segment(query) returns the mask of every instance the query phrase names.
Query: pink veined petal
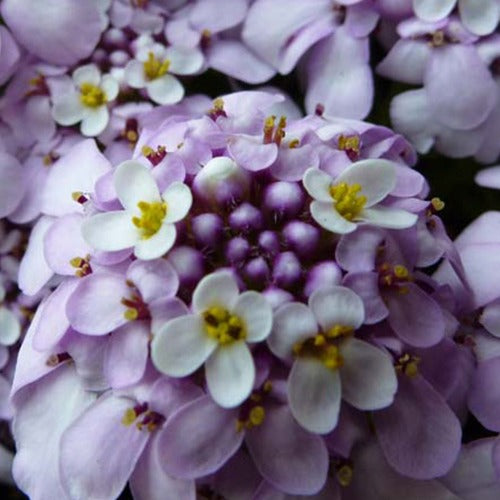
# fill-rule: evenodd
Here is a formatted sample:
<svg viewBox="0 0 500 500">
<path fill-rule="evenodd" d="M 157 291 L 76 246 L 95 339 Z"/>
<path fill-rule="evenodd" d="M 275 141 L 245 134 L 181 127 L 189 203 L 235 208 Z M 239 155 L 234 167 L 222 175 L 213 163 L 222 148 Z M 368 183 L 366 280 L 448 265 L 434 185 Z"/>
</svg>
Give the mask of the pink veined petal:
<svg viewBox="0 0 500 500">
<path fill-rule="evenodd" d="M 225 346 L 219 346 L 210 356 L 206 361 L 205 370 L 208 389 L 215 402 L 225 408 L 233 408 L 239 405 L 249 396 L 255 381 L 255 365 L 250 350 L 244 341 L 237 341 L 232 344 Z"/>
<path fill-rule="evenodd" d="M 288 381 L 288 391 L 289 403 L 292 414 L 302 427 L 313 433 L 326 434 L 333 430 L 337 424 L 341 397 L 341 383 L 338 371 L 329 369 L 319 361 L 315 359 L 299 358 L 293 364 Z"/>
<path fill-rule="evenodd" d="M 66 429 L 61 438 L 60 465 L 62 484 L 71 498 L 82 500 L 90 498 L 116 498 L 125 486 L 151 435 L 146 429 L 140 431 L 134 423 L 127 425 L 122 423 L 125 412 L 136 404 L 134 400 L 118 397 L 108 394 L 100 397 Z M 92 432 L 92 439 L 88 439 L 88 432 Z M 80 473 L 85 469 L 85 474 Z"/>
<path fill-rule="evenodd" d="M 206 333 L 202 319 L 196 315 L 186 315 L 168 321 L 160 331 L 154 336 L 151 347 L 151 357 L 156 368 L 167 375 L 175 377 L 183 377 L 192 373 L 202 365 L 217 347 L 217 342 L 209 337 Z"/>
<path fill-rule="evenodd" d="M 132 222 L 132 218 L 130 213 L 126 211 L 115 211 L 96 214 L 85 221 L 82 225 L 82 233 L 85 240 L 90 246 L 98 250 L 109 251 L 116 251 L 131 247 L 140 241 L 140 235 L 138 230 Z"/>
<path fill-rule="evenodd" d="M 171 75 L 167 74 L 149 82 L 146 85 L 149 97 L 156 103 L 161 105 L 174 104 L 180 101 L 184 95 L 184 88 L 178 79 Z"/>
<path fill-rule="evenodd" d="M 341 344 L 341 352 L 344 362 L 340 370 L 340 375 L 342 383 L 342 398 L 357 409 L 364 410 L 375 410 L 389 406 L 392 402 L 397 389 L 397 380 L 391 357 L 380 349 L 366 342 L 354 338 L 350 338 Z"/>
</svg>

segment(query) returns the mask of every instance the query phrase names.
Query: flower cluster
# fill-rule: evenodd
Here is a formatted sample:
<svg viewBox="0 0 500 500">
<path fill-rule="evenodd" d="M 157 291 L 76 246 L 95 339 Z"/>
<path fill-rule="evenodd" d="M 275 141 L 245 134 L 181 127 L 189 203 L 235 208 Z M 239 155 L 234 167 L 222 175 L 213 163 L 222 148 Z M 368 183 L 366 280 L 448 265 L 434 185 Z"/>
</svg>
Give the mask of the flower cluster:
<svg viewBox="0 0 500 500">
<path fill-rule="evenodd" d="M 17 414 L 14 430 L 18 452 L 14 461 L 14 477 L 21 488 L 29 494 L 58 491 L 63 498 L 116 498 L 127 483 L 137 498 L 194 498 L 195 492 L 211 491 L 230 499 L 267 495 L 331 495 L 361 498 L 377 480 L 385 493 L 402 483 L 418 492 L 427 487 L 435 499 L 463 491 L 455 472 L 469 452 L 461 449 L 461 428 L 474 361 L 470 348 L 457 340 L 459 306 L 450 299 L 448 288 L 422 271 L 443 259 L 467 282 L 459 259 L 436 214 L 444 205 L 437 198 L 427 202 L 428 187 L 423 177 L 408 166 L 416 159 L 408 142 L 384 127 L 315 115 L 292 119 L 281 114 L 284 98 L 275 94 L 244 92 L 219 97 L 202 111 L 183 110 L 163 116 L 145 115 L 135 149 L 115 167 L 90 139 L 74 145 L 51 169 L 43 192 L 47 213 L 35 226 L 21 265 L 19 283 L 23 291 L 33 294 L 57 284 L 39 306 L 21 349 L 14 380 L 13 399 Z M 50 460 L 44 459 L 47 444 L 35 438 L 50 426 Z M 368 471 L 374 459 L 380 472 Z"/>
</svg>

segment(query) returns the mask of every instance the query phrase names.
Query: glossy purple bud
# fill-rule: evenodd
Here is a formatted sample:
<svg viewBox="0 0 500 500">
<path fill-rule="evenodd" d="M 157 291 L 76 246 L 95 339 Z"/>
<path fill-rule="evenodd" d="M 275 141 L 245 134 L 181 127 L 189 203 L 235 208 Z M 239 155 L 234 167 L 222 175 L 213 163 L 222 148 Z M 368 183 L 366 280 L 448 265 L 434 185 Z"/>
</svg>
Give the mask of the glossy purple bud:
<svg viewBox="0 0 500 500">
<path fill-rule="evenodd" d="M 223 221 L 218 215 L 211 213 L 207 213 L 196 216 L 192 220 L 192 231 L 196 241 L 200 246 L 207 247 L 214 247 L 218 245 L 223 234 L 223 230 L 224 226 Z"/>
<path fill-rule="evenodd" d="M 262 214 L 257 208 L 250 204 L 245 202 L 238 206 L 229 216 L 229 224 L 233 230 L 244 232 L 248 232 L 262 228 Z"/>
<path fill-rule="evenodd" d="M 232 264 L 236 264 L 241 262 L 246 259 L 250 251 L 250 246 L 248 242 L 245 238 L 241 237 L 235 237 L 227 243 L 225 251 L 225 256 L 228 261 Z"/>
<path fill-rule="evenodd" d="M 190 247 L 186 246 L 181 246 L 172 249 L 168 255 L 168 260 L 172 265 L 178 274 L 181 286 L 187 286 L 196 284 L 205 275 L 204 262 L 204 258 L 201 252 Z"/>
<path fill-rule="evenodd" d="M 308 273 L 304 290 L 304 294 L 308 297 L 316 290 L 321 288 L 339 285 L 341 283 L 342 275 L 340 267 L 335 263 L 331 261 L 325 261 L 314 266 Z"/>
<path fill-rule="evenodd" d="M 248 262 L 245 266 L 244 270 L 244 274 L 247 279 L 253 283 L 258 287 L 263 286 L 268 282 L 270 273 L 269 267 L 265 259 L 261 257 L 257 257 Z"/>
<path fill-rule="evenodd" d="M 261 250 L 266 253 L 267 256 L 271 257 L 277 254 L 280 250 L 280 244 L 278 235 L 272 231 L 264 231 L 259 234 L 258 240 L 258 244 Z"/>
<path fill-rule="evenodd" d="M 302 266 L 296 255 L 292 252 L 285 252 L 278 255 L 274 261 L 273 274 L 273 279 L 276 284 L 281 287 L 286 288 L 298 283 L 302 275 Z"/>
<path fill-rule="evenodd" d="M 288 246 L 298 254 L 301 255 L 307 255 L 313 253 L 316 249 L 319 241 L 320 233 L 319 229 L 307 223 L 299 221 L 292 221 L 285 226 L 283 230 L 283 235 Z"/>
<path fill-rule="evenodd" d="M 303 206 L 304 200 L 304 194 L 301 188 L 297 183 L 281 181 L 270 184 L 266 189 L 264 195 L 264 208 L 278 218 L 292 218 L 299 214 Z"/>
</svg>

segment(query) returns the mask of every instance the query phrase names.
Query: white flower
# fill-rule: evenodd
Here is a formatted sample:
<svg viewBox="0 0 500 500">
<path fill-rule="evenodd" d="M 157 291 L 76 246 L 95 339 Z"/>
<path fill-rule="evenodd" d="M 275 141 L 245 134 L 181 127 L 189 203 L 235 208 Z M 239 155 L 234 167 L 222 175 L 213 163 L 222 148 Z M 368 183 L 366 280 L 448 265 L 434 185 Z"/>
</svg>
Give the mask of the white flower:
<svg viewBox="0 0 500 500">
<path fill-rule="evenodd" d="M 114 251 L 134 247 L 134 253 L 137 258 L 147 260 L 160 257 L 170 250 L 176 240 L 176 229 L 174 224 L 186 216 L 192 204 L 192 195 L 190 189 L 184 184 L 180 182 L 172 182 L 161 196 L 158 187 L 149 169 L 137 161 L 132 160 L 124 162 L 117 167 L 113 179 L 116 192 L 119 199 L 125 210 L 96 214 L 83 223 L 82 230 L 85 240 L 94 248 L 105 251 Z"/>
<path fill-rule="evenodd" d="M 52 114 L 55 121 L 61 125 L 68 126 L 81 122 L 80 129 L 81 133 L 86 136 L 98 136 L 106 127 L 109 120 L 109 112 L 107 104 L 115 99 L 119 91 L 118 82 L 110 75 L 102 76 L 96 64 L 89 64 L 78 68 L 73 73 L 72 77 L 76 88 L 69 92 L 55 99 Z"/>
<path fill-rule="evenodd" d="M 203 62 L 203 56 L 200 51 L 194 49 L 167 47 L 159 43 L 150 43 L 139 47 L 135 59 L 126 64 L 124 76 L 126 83 L 131 87 L 139 89 L 146 88 L 149 97 L 156 103 L 165 105 L 178 103 L 184 97 L 184 88 L 177 78 L 170 74 L 186 75 L 193 74 L 201 69 Z"/>
<path fill-rule="evenodd" d="M 303 178 L 303 186 L 314 200 L 310 206 L 311 215 L 318 224 L 331 232 L 343 234 L 352 232 L 357 228 L 357 221 L 386 228 L 400 229 L 410 227 L 416 223 L 417 216 L 404 210 L 377 205 L 394 189 L 396 182 L 396 176 L 394 164 L 390 161 L 379 159 L 373 160 L 369 159 L 354 163 L 346 169 L 335 179 L 317 168 L 311 168 L 306 171 Z"/>
<path fill-rule="evenodd" d="M 373 410 L 386 407 L 392 403 L 397 387 L 397 377 L 390 357 L 377 347 L 353 337 L 354 331 L 361 326 L 364 320 L 364 308 L 362 300 L 350 289 L 337 286 L 319 290 L 313 293 L 309 300 L 309 307 L 302 303 L 294 302 L 285 304 L 276 311 L 273 321 L 273 330 L 268 339 L 269 347 L 275 355 L 285 360 L 295 358 L 288 380 L 289 403 L 292 414 L 305 429 L 317 433 L 329 433 L 337 424 L 341 398 L 360 410 Z"/>
<path fill-rule="evenodd" d="M 193 314 L 176 318 L 167 322 L 154 338 L 152 344 L 152 358 L 155 365 L 160 371 L 170 376 L 179 377 L 187 376 L 195 371 L 204 363 L 208 390 L 215 401 L 222 407 L 236 407 L 250 395 L 255 379 L 255 368 L 252 356 L 247 344 L 262 341 L 270 334 L 272 323 L 272 308 L 262 295 L 254 291 L 249 291 L 239 294 L 237 282 L 229 271 L 221 271 L 211 274 L 202 279 L 194 291 L 192 303 Z"/>
</svg>

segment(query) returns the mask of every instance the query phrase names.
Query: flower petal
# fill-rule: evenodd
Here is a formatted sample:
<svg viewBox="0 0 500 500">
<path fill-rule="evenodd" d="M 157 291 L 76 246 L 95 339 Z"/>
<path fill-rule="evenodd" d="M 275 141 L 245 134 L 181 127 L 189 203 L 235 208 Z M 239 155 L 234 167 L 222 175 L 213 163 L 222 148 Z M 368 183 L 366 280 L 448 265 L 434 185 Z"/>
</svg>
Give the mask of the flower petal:
<svg viewBox="0 0 500 500">
<path fill-rule="evenodd" d="M 165 105 L 178 103 L 183 98 L 184 94 L 184 88 L 178 79 L 171 75 L 168 74 L 146 83 L 147 92 L 149 96 L 155 103 Z"/>
<path fill-rule="evenodd" d="M 331 232 L 341 234 L 346 234 L 354 231 L 357 227 L 355 223 L 349 221 L 340 215 L 334 207 L 333 202 L 325 202 L 313 201 L 310 206 L 310 212 L 314 220 L 321 226 Z"/>
<path fill-rule="evenodd" d="M 89 83 L 95 86 L 99 85 L 101 78 L 101 73 L 97 65 L 93 64 L 89 64 L 80 66 L 73 72 L 72 77 L 76 85 L 80 87 L 83 83 Z"/>
<path fill-rule="evenodd" d="M 167 205 L 167 212 L 164 221 L 166 223 L 174 223 L 184 218 L 187 214 L 192 204 L 192 194 L 188 186 L 181 182 L 174 182 L 163 192 L 162 197 Z"/>
<path fill-rule="evenodd" d="M 341 383 L 338 371 L 328 369 L 319 361 L 312 359 L 305 359 L 299 358 L 294 363 L 290 372 L 288 383 L 289 404 L 293 415 L 303 427 L 313 433 L 326 434 L 333 430 L 337 424 L 341 397 Z"/>
<path fill-rule="evenodd" d="M 170 61 L 169 71 L 175 74 L 182 75 L 190 75 L 195 73 L 201 69 L 204 59 L 202 52 L 198 49 L 192 49 L 179 46 L 178 47 L 170 46 L 165 51 L 164 57 Z"/>
<path fill-rule="evenodd" d="M 113 177 L 113 181 L 116 192 L 121 203 L 126 210 L 133 212 L 138 210 L 137 204 L 142 201 L 149 202 L 160 202 L 161 200 L 159 189 L 150 170 L 137 160 L 129 160 L 122 163 L 117 167 Z"/>
<path fill-rule="evenodd" d="M 85 109 L 83 118 L 80 126 L 80 130 L 83 135 L 87 137 L 94 137 L 102 133 L 106 127 L 109 121 L 109 111 L 106 105 L 103 105 L 96 108 L 91 108 Z"/>
<path fill-rule="evenodd" d="M 468 30 L 477 35 L 487 35 L 493 32 L 498 24 L 500 12 L 500 6 L 496 0 L 458 0 L 460 16 L 464 25 Z"/>
<path fill-rule="evenodd" d="M 311 197 L 318 201 L 333 203 L 333 200 L 331 195 L 329 189 L 333 182 L 332 177 L 318 168 L 310 168 L 305 173 L 302 180 L 304 187 Z"/>
<path fill-rule="evenodd" d="M 109 251 L 116 251 L 132 247 L 139 241 L 140 237 L 139 232 L 132 222 L 130 213 L 126 211 L 114 211 L 112 212 L 101 213 L 91 217 L 82 223 L 82 233 L 85 240 L 89 245 L 98 250 Z"/>
<path fill-rule="evenodd" d="M 5 307 L 0 307 L 0 344 L 7 346 L 13 345 L 20 337 L 21 329 L 21 325 L 15 314 Z"/>
<path fill-rule="evenodd" d="M 247 338 L 247 342 L 256 342 L 264 340 L 270 333 L 272 325 L 273 317 L 272 307 L 262 294 L 252 291 L 247 291 L 239 296 L 232 312 L 244 320 L 246 326 Z"/>
<path fill-rule="evenodd" d="M 175 242 L 177 233 L 175 226 L 164 222 L 158 231 L 152 236 L 146 239 L 140 239 L 135 245 L 134 254 L 138 259 L 149 260 L 159 258 L 166 254 L 171 249 Z"/>
<path fill-rule="evenodd" d="M 237 341 L 232 344 L 225 346 L 219 346 L 208 359 L 205 366 L 206 379 L 209 391 L 216 403 L 225 408 L 232 408 L 237 406 L 241 403 L 249 396 L 255 381 L 255 367 L 253 358 L 248 347 L 244 341 Z"/>
<path fill-rule="evenodd" d="M 375 207 L 362 210 L 358 217 L 359 220 L 376 226 L 392 229 L 404 229 L 413 226 L 417 221 L 418 217 L 417 215 L 404 210 L 390 207 L 380 206 L 381 205 Z"/>
<path fill-rule="evenodd" d="M 238 285 L 234 277 L 230 271 L 220 271 L 211 274 L 203 278 L 198 284 L 193 294 L 192 303 L 192 308 L 195 313 L 200 313 L 213 306 L 221 306 L 226 308 L 232 310 L 236 302 L 239 295 Z"/>
<path fill-rule="evenodd" d="M 337 286 L 320 289 L 314 292 L 309 299 L 309 305 L 324 332 L 336 325 L 348 326 L 356 329 L 360 327 L 364 320 L 364 306 L 360 297 L 350 289 L 344 287 Z"/>
<path fill-rule="evenodd" d="M 426 21 L 436 21 L 445 18 L 452 10 L 456 3 L 456 0 L 442 0 L 438 2 L 434 0 L 413 0 L 413 8 L 417 16 Z"/>
<path fill-rule="evenodd" d="M 158 370 L 170 376 L 181 377 L 191 374 L 202 365 L 217 347 L 217 343 L 206 334 L 203 321 L 198 315 L 187 315 L 170 320 L 154 337 L 151 346 L 151 354 L 153 362 Z"/>
<path fill-rule="evenodd" d="M 127 63 L 124 72 L 124 78 L 126 82 L 130 87 L 140 89 L 145 87 L 147 81 L 144 74 L 144 70 L 143 63 L 134 59 Z"/>
<path fill-rule="evenodd" d="M 366 342 L 354 338 L 350 338 L 341 344 L 341 354 L 344 360 L 344 364 L 340 370 L 340 374 L 342 385 L 342 398 L 355 407 L 361 410 L 375 410 L 389 406 L 392 402 L 397 389 L 397 379 L 391 358 L 380 349 Z"/>
<path fill-rule="evenodd" d="M 76 124 L 83 119 L 84 113 L 84 108 L 80 100 L 79 92 L 74 91 L 55 99 L 52 111 L 52 116 L 57 123 L 67 126 Z"/>
</svg>

